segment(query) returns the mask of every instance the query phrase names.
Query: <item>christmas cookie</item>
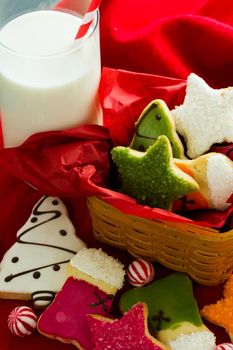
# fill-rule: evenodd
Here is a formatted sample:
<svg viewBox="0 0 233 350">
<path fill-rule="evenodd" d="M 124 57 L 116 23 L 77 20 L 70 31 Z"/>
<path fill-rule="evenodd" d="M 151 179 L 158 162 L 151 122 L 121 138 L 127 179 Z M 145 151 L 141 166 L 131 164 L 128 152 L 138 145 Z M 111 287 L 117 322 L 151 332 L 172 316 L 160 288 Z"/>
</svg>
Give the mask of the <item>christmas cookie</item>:
<svg viewBox="0 0 233 350">
<path fill-rule="evenodd" d="M 127 350 L 165 350 L 167 348 L 149 334 L 147 326 L 147 322 L 148 312 L 146 304 L 142 303 L 138 303 L 127 312 L 124 315 L 121 319 L 117 320 L 110 319 L 95 315 L 88 315 L 87 317 L 91 333 L 93 344 L 95 350 L 105 350 L 103 349 L 120 350 L 122 349 Z"/>
<path fill-rule="evenodd" d="M 59 340 L 66 343 L 72 343 L 80 349 L 93 350 L 89 328 L 86 319 L 86 314 L 96 314 L 104 316 L 108 316 L 111 310 L 113 298 L 117 290 L 123 286 L 125 272 L 121 263 L 108 255 L 101 250 L 93 249 L 83 249 L 71 260 L 69 268 L 69 274 L 70 276 L 56 296 L 53 302 L 44 312 L 41 316 L 38 322 L 38 328 L 39 332 L 51 338 Z"/>
<path fill-rule="evenodd" d="M 172 151 L 170 143 L 167 137 L 163 135 L 158 137 L 154 144 L 148 148 L 147 152 L 140 152 L 127 147 L 118 146 L 112 149 L 112 158 L 118 169 L 121 179 L 121 191 L 137 199 L 140 203 L 148 205 L 152 207 L 157 207 L 166 209 L 170 208 L 172 202 L 183 195 L 193 192 L 199 188 L 199 187 L 195 180 L 175 166 L 172 156 Z"/>
<path fill-rule="evenodd" d="M 181 141 L 176 131 L 175 126 L 174 118 L 172 114 L 163 100 L 158 99 L 151 102 L 143 111 L 139 118 L 135 124 L 135 133 L 132 141 L 130 147 L 137 150 L 142 151 L 146 151 L 150 145 L 152 145 L 155 141 L 160 135 L 166 135 L 171 143 L 173 155 L 176 158 L 184 158 L 184 149 Z"/>
<path fill-rule="evenodd" d="M 183 210 L 206 209 L 224 210 L 231 204 L 226 202 L 233 192 L 233 162 L 225 155 L 217 153 L 209 153 L 192 160 L 183 160 L 175 159 L 174 161 L 176 166 L 194 178 L 199 185 L 199 190 L 178 200 L 176 204 L 179 209 Z"/>
<path fill-rule="evenodd" d="M 214 323 L 215 324 L 224 328 L 229 335 L 232 341 L 233 341 L 233 312 L 232 314 L 233 306 L 233 274 L 226 283 L 224 289 L 223 298 L 216 303 L 217 304 L 206 305 L 201 311 L 201 316 L 210 322 Z"/>
<path fill-rule="evenodd" d="M 39 200 L 37 204 L 33 207 L 32 213 L 25 225 L 17 232 L 16 242 L 5 254 L 1 263 L 0 278 L 0 298 L 29 300 L 32 299 L 36 307 L 46 307 L 52 300 L 56 292 L 60 289 L 66 278 L 68 261 L 82 248 L 85 247 L 85 243 L 78 238 L 75 233 L 75 229 L 70 220 L 67 213 L 67 209 L 59 198 L 45 196 Z"/>
<path fill-rule="evenodd" d="M 135 304 L 139 302 L 143 302 L 147 304 L 149 312 L 149 324 L 156 336 L 161 342 L 167 344 L 171 350 L 213 350 L 215 345 L 215 336 L 204 325 L 200 317 L 198 307 L 193 295 L 191 280 L 185 274 L 179 273 L 175 273 L 158 280 L 146 287 L 132 289 L 123 294 L 120 300 L 120 309 L 124 312 L 128 310 Z"/>
<path fill-rule="evenodd" d="M 233 88 L 231 87 L 217 90 L 208 86 L 205 81 L 193 73 L 188 76 L 187 83 L 186 94 L 183 105 L 176 107 L 172 112 L 175 119 L 176 127 L 177 131 L 183 136 L 187 146 L 187 153 L 190 158 L 195 158 L 208 151 L 214 143 L 233 142 Z"/>
</svg>

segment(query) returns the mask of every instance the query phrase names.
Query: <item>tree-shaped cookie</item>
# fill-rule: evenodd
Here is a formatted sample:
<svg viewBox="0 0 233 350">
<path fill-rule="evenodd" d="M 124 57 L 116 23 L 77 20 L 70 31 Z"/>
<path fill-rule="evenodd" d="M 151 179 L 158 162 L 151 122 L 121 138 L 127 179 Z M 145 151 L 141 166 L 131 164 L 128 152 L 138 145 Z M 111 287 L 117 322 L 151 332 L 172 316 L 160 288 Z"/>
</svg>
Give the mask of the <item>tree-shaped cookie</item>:
<svg viewBox="0 0 233 350">
<path fill-rule="evenodd" d="M 44 312 L 41 316 L 38 322 L 38 328 L 39 332 L 51 338 L 59 340 L 66 343 L 72 343 L 80 349 L 93 350 L 90 331 L 86 319 L 86 315 L 91 314 L 97 314 L 102 316 L 106 316 L 110 315 L 114 295 L 115 295 L 118 289 L 122 288 L 124 279 L 125 272 L 121 263 L 101 250 L 92 249 L 82 249 L 71 259 L 68 270 L 70 276 L 56 296 L 53 302 Z"/>
<path fill-rule="evenodd" d="M 132 141 L 130 145 L 131 148 L 141 151 L 146 151 L 155 141 L 160 135 L 166 135 L 171 143 L 173 155 L 176 158 L 184 158 L 184 150 L 183 145 L 176 131 L 175 125 L 174 118 L 172 114 L 163 100 L 158 99 L 151 102 L 143 111 L 139 118 L 135 124 L 135 133 Z"/>
<path fill-rule="evenodd" d="M 216 304 L 206 305 L 201 311 L 201 316 L 210 322 L 222 327 L 226 329 L 225 330 L 229 335 L 232 341 L 233 341 L 233 275 L 231 275 L 231 276 L 224 286 L 224 289 L 223 298 L 219 300 Z"/>
<path fill-rule="evenodd" d="M 32 214 L 22 228 L 17 232 L 16 241 L 10 249 L 5 253 L 0 266 L 0 297 L 10 299 L 20 299 L 27 300 L 32 299 L 36 307 L 43 307 L 50 303 L 54 297 L 55 293 L 60 289 L 66 278 L 66 271 L 69 260 L 82 248 L 87 245 L 75 235 L 75 229 L 70 220 L 65 206 L 59 198 L 45 196 L 38 201 L 32 210 Z"/>
<path fill-rule="evenodd" d="M 226 142 L 230 143 L 233 142 L 233 87 L 221 89 L 214 89 L 208 86 L 206 82 L 195 74 L 191 73 L 188 78 L 187 81 L 186 95 L 183 104 L 175 108 L 171 113 L 174 115 L 177 131 L 183 136 L 187 146 L 187 155 L 191 158 L 195 158 L 208 151 L 213 144 Z"/>
<path fill-rule="evenodd" d="M 118 169 L 121 179 L 121 191 L 139 200 L 140 203 L 148 205 L 152 207 L 157 207 L 166 209 L 170 208 L 172 201 L 186 194 L 191 193 L 198 189 L 199 187 L 195 180 L 175 166 L 172 155 L 172 151 L 170 143 L 168 139 L 165 135 L 161 135 L 146 152 L 142 152 L 126 147 L 119 146 L 112 149 L 112 158 Z"/>
<path fill-rule="evenodd" d="M 213 350 L 215 345 L 215 336 L 204 325 L 201 319 L 196 301 L 193 296 L 191 279 L 183 273 L 174 273 L 164 278 L 158 280 L 146 287 L 136 288 L 130 290 L 123 294 L 120 300 L 120 309 L 124 312 L 128 310 L 135 304 L 139 302 L 143 302 L 147 304 L 149 312 L 149 322 L 151 330 L 155 333 L 156 337 L 163 343 L 167 344 L 171 350 Z"/>
<path fill-rule="evenodd" d="M 176 201 L 174 208 L 176 210 L 212 209 L 224 210 L 231 204 L 227 202 L 233 191 L 233 162 L 226 156 L 222 154 L 211 152 L 192 160 L 185 160 L 175 159 L 174 161 L 176 166 L 194 178 L 199 185 L 199 190 L 191 194 L 186 195 Z"/>
</svg>

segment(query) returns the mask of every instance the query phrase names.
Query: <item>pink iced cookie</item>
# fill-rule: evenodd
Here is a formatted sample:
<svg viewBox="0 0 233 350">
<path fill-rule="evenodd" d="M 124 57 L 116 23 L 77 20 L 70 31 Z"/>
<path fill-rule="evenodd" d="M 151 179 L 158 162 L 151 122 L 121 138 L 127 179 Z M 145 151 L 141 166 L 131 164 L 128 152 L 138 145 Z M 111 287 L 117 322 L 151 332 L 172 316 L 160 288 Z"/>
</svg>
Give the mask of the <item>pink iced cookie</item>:
<svg viewBox="0 0 233 350">
<path fill-rule="evenodd" d="M 58 293 L 53 302 L 42 314 L 38 322 L 38 328 L 39 332 L 49 337 L 60 340 L 67 343 L 72 343 L 80 349 L 92 350 L 91 338 L 86 319 L 85 320 L 86 315 L 92 313 L 104 316 L 108 315 L 111 309 L 113 295 L 108 295 L 95 286 L 83 280 L 77 280 L 71 277 L 69 277 L 62 288 Z"/>
<path fill-rule="evenodd" d="M 106 349 L 117 350 L 165 350 L 167 348 L 149 334 L 147 326 L 147 322 L 148 312 L 146 304 L 142 303 L 138 303 L 127 312 L 126 312 L 122 318 L 118 320 L 114 320 L 102 317 L 98 315 L 88 315 L 87 317 L 95 350 L 102 350 Z"/>
</svg>

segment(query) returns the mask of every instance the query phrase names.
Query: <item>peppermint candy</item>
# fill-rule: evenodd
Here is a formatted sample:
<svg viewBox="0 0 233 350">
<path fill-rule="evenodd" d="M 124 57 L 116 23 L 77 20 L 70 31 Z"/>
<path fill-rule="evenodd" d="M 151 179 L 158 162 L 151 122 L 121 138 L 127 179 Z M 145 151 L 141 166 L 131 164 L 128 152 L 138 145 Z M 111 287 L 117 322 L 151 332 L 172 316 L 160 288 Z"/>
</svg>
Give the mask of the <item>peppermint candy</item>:
<svg viewBox="0 0 233 350">
<path fill-rule="evenodd" d="M 130 284 L 136 287 L 140 287 L 145 285 L 149 283 L 153 280 L 155 272 L 153 265 L 149 262 L 146 261 L 142 259 L 137 259 L 130 264 L 127 270 L 127 277 Z"/>
<path fill-rule="evenodd" d="M 8 317 L 8 322 L 7 320 L 9 330 L 15 335 L 22 337 L 28 336 L 29 335 L 33 332 L 36 327 L 37 323 L 37 317 L 31 308 L 30 308 L 26 306 L 20 306 L 12 310 L 12 311 Z"/>
<path fill-rule="evenodd" d="M 233 350 L 233 344 L 231 343 L 222 343 L 224 344 L 217 345 L 214 350 Z"/>
</svg>

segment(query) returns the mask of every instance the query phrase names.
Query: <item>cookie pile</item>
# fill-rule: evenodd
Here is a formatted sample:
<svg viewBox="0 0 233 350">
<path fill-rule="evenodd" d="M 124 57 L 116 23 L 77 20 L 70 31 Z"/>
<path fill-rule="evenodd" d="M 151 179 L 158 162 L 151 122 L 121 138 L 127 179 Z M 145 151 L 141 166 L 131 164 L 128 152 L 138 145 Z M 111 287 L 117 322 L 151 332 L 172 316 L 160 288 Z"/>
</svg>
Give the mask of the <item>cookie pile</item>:
<svg viewBox="0 0 233 350">
<path fill-rule="evenodd" d="M 40 334 L 55 340 L 75 345 L 79 350 L 136 350 L 214 350 L 231 348 L 231 344 L 222 344 L 216 347 L 215 336 L 203 323 L 201 316 L 224 327 L 228 333 L 232 336 L 232 319 L 230 309 L 232 305 L 232 278 L 227 282 L 223 299 L 215 305 L 207 306 L 199 313 L 198 306 L 193 294 L 191 279 L 183 273 L 172 273 L 166 277 L 154 281 L 156 269 L 151 262 L 140 259 L 131 262 L 126 270 L 121 262 L 99 249 L 87 248 L 85 243 L 77 237 L 65 206 L 59 198 L 44 196 L 35 205 L 30 216 L 24 226 L 17 232 L 16 242 L 5 254 L 1 263 L 0 280 L 0 298 L 31 300 L 34 307 L 43 309 L 39 318 L 36 312 L 27 306 L 17 307 L 11 312 L 7 321 L 9 330 L 14 336 L 25 337 L 37 329 Z M 118 319 L 113 316 L 113 303 L 122 315 Z M 127 273 L 128 286 L 124 281 Z M 162 135 L 162 139 L 168 144 L 167 140 Z M 137 286 L 132 289 L 130 285 Z"/>
<path fill-rule="evenodd" d="M 184 210 L 207 209 L 225 210 L 230 204 L 228 200 L 233 192 L 233 162 L 225 155 L 209 151 L 212 145 L 226 142 L 233 143 L 233 88 L 221 89 L 211 89 L 203 79 L 192 73 L 188 78 L 185 98 L 183 104 L 170 111 L 163 100 L 154 100 L 144 109 L 135 125 L 135 131 L 133 139 L 129 147 L 117 146 L 112 149 L 112 158 L 117 167 L 120 176 L 121 184 L 120 191 L 138 200 L 142 204 L 175 211 Z"/>
</svg>

